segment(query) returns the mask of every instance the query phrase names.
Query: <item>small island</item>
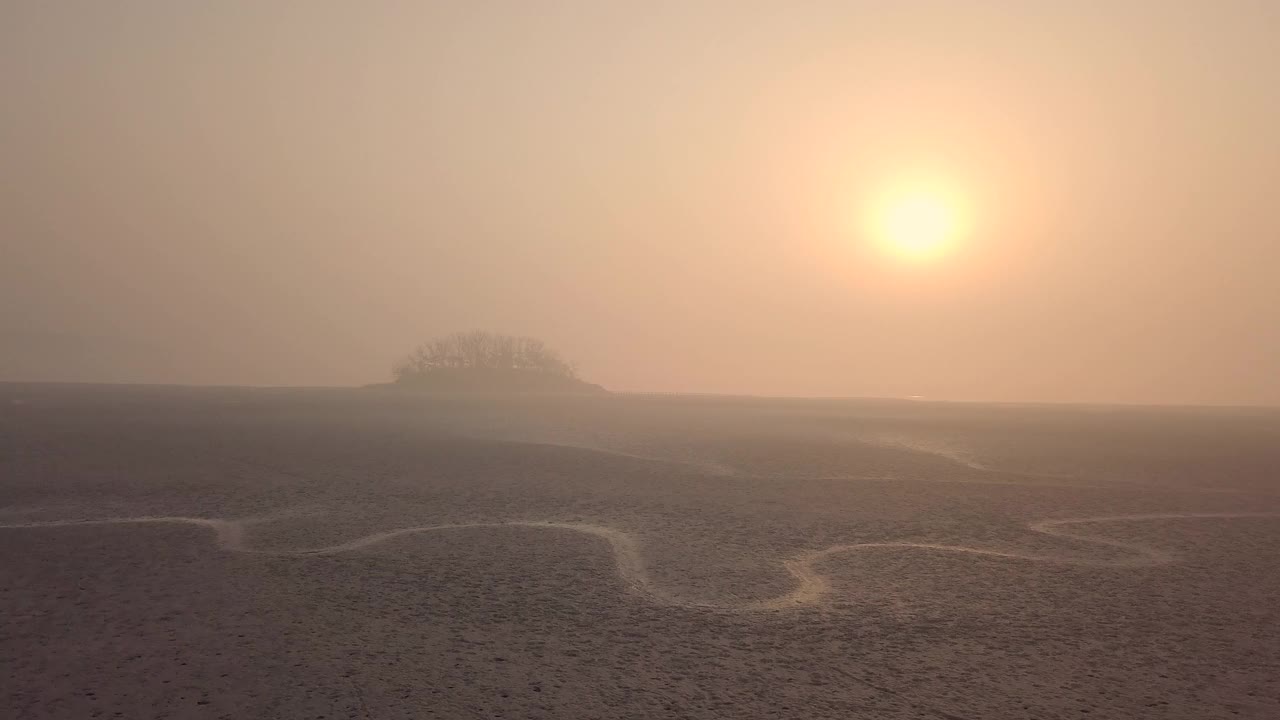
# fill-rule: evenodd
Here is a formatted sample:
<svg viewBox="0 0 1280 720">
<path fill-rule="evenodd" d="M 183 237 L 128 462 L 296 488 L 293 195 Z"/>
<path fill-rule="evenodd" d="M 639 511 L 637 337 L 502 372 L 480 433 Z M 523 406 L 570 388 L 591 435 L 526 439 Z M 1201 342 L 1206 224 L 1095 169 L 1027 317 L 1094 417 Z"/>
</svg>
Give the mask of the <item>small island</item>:
<svg viewBox="0 0 1280 720">
<path fill-rule="evenodd" d="M 497 334 L 478 330 L 455 333 L 423 343 L 396 365 L 393 371 L 394 381 L 384 387 L 421 391 L 451 393 L 494 393 L 499 394 L 536 393 L 598 394 L 608 392 L 600 386 L 580 380 L 574 365 L 563 358 L 561 354 L 536 338 Z"/>
</svg>

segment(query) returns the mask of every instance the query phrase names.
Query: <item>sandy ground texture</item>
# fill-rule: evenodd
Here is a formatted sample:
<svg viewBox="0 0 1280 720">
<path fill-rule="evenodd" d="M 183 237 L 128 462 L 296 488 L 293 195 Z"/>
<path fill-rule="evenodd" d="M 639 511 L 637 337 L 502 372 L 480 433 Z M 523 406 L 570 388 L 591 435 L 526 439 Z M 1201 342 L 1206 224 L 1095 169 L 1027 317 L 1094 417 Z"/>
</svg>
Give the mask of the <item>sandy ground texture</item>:
<svg viewBox="0 0 1280 720">
<path fill-rule="evenodd" d="M 255 390 L 0 384 L 0 686 L 6 718 L 982 718 L 1280 718 L 1280 411 L 954 405 L 901 402 L 660 397 L 514 398 L 411 397 L 371 390 Z"/>
</svg>

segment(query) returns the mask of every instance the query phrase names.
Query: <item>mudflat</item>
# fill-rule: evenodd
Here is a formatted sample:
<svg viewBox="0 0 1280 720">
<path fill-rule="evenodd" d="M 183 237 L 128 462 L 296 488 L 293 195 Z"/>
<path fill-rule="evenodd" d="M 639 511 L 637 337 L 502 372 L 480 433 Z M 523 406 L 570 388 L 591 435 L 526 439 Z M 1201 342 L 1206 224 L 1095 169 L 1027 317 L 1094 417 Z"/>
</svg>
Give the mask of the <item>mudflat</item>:
<svg viewBox="0 0 1280 720">
<path fill-rule="evenodd" d="M 1277 718 L 1280 706 L 1280 410 L 1010 406 L 869 400 L 781 400 L 674 396 L 496 397 L 414 395 L 382 390 L 257 389 L 0 384 L 0 672 L 7 715 L 19 718 L 1121 718 Z"/>
</svg>

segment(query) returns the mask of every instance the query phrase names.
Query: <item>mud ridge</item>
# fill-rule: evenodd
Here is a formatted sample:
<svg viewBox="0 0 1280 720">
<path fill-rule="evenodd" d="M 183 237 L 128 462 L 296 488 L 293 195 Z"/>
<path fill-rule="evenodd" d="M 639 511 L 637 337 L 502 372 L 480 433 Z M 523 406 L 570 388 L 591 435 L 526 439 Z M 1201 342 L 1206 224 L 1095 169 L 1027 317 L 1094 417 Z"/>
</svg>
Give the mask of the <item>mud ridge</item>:
<svg viewBox="0 0 1280 720">
<path fill-rule="evenodd" d="M 1199 519 L 1280 518 L 1278 513 L 1160 513 L 1039 520 L 1027 526 L 1033 532 L 1101 547 L 1122 553 L 1119 558 L 1082 559 L 1074 556 L 1042 554 L 957 545 L 891 541 L 833 545 L 823 549 L 803 552 L 780 563 L 794 581 L 794 587 L 784 595 L 759 601 L 735 603 L 686 602 L 656 585 L 649 575 L 639 539 L 626 532 L 598 524 L 536 520 L 483 523 L 442 524 L 401 528 L 367 535 L 343 543 L 315 548 L 295 549 L 266 549 L 249 546 L 245 526 L 263 522 L 263 518 L 236 520 L 175 516 L 153 516 L 55 521 L 0 525 L 0 530 L 39 529 L 79 526 L 129 524 L 191 524 L 211 530 L 217 545 L 228 552 L 284 557 L 327 556 L 355 552 L 404 536 L 458 530 L 513 527 L 581 533 L 604 541 L 610 548 L 619 579 L 628 592 L 659 605 L 728 612 L 768 612 L 819 605 L 833 592 L 830 583 L 818 567 L 837 555 L 871 550 L 904 550 L 965 554 L 1026 562 L 1048 563 L 1101 568 L 1129 568 L 1165 565 L 1177 561 L 1175 556 L 1160 549 L 1071 530 L 1074 526 L 1112 523 Z"/>
</svg>

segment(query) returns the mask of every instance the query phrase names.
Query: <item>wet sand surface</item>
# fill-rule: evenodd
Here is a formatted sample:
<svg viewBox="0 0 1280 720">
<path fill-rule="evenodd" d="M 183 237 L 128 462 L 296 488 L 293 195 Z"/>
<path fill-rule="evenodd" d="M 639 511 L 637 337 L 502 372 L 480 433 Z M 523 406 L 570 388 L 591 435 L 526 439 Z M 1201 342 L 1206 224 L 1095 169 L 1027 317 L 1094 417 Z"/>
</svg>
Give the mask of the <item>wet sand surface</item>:
<svg viewBox="0 0 1280 720">
<path fill-rule="evenodd" d="M 1280 412 L 1264 410 L 1103 408 L 622 396 L 504 399 L 409 397 L 368 390 L 250 390 L 0 384 L 0 673 L 7 717 L 31 718 L 1277 718 L 1280 710 Z"/>
</svg>

